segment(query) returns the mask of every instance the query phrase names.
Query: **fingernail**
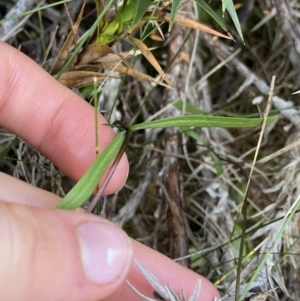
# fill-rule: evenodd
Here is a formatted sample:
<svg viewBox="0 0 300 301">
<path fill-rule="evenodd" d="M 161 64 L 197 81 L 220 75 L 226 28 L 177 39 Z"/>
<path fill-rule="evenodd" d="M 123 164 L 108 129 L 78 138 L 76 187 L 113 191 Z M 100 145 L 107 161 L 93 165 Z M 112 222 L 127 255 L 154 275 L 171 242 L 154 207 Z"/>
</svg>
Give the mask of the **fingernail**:
<svg viewBox="0 0 300 301">
<path fill-rule="evenodd" d="M 77 230 L 80 243 L 83 266 L 87 277 L 92 281 L 98 284 L 105 284 L 115 280 L 126 272 L 129 267 L 132 252 L 129 238 L 126 235 L 122 230 L 111 224 L 100 222 L 91 222 L 80 226 Z"/>
</svg>

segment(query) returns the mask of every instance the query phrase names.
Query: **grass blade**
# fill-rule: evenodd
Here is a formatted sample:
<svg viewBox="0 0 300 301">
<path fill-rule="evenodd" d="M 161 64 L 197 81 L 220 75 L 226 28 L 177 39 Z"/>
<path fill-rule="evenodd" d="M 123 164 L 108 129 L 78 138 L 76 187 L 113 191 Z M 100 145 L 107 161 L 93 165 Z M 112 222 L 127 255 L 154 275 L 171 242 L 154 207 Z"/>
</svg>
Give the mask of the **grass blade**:
<svg viewBox="0 0 300 301">
<path fill-rule="evenodd" d="M 170 32 L 172 28 L 173 24 L 175 20 L 175 18 L 179 8 L 180 0 L 173 0 L 172 3 L 170 19 L 168 32 L 169 31 Z"/>
<path fill-rule="evenodd" d="M 131 40 L 137 48 L 141 51 L 144 56 L 148 61 L 155 69 L 165 81 L 170 87 L 172 85 L 170 81 L 160 66 L 160 65 L 155 58 L 155 57 L 151 52 L 149 48 L 140 40 L 132 37 Z"/>
<path fill-rule="evenodd" d="M 233 4 L 232 0 L 226 0 L 226 3 L 225 3 L 227 11 L 228 11 L 234 24 L 239 35 L 243 42 L 244 42 L 244 40 L 241 28 L 236 11 Z"/>
<path fill-rule="evenodd" d="M 55 208 L 73 210 L 77 208 L 83 204 L 94 191 L 102 176 L 103 176 L 109 165 L 118 153 L 122 146 L 123 142 L 125 138 L 125 131 L 121 131 L 101 153 L 89 169 L 80 180 L 60 202 Z"/>
<path fill-rule="evenodd" d="M 228 30 L 226 26 L 221 17 L 217 15 L 215 11 L 203 0 L 194 0 L 197 4 L 211 16 L 221 27 L 224 31 L 228 32 Z"/>
<path fill-rule="evenodd" d="M 223 117 L 217 116 L 195 115 L 191 115 L 187 116 L 183 116 L 167 118 L 159 120 L 156 120 L 134 125 L 129 128 L 132 131 L 134 131 L 151 128 L 181 127 L 211 127 L 234 128 L 245 128 L 252 127 L 261 126 L 263 119 L 261 118 L 243 118 Z M 279 116 L 272 116 L 267 119 L 268 124 L 276 120 Z"/>
<path fill-rule="evenodd" d="M 144 15 L 148 9 L 152 1 L 150 0 L 137 0 L 139 1 L 134 0 L 130 2 L 133 2 L 134 4 L 134 10 L 133 8 L 134 15 L 130 26 L 129 33 L 130 33 L 134 30 L 135 26 L 139 23 Z"/>
<path fill-rule="evenodd" d="M 61 4 L 62 4 L 73 1 L 74 0 L 64 0 L 60 1 L 53 3 L 42 6 L 37 7 L 19 14 L 14 15 L 8 18 L 7 18 L 0 20 L 0 26 L 3 22 L 4 23 L 11 20 L 25 16 L 29 14 L 32 14 L 39 11 L 49 8 L 57 6 Z"/>
</svg>

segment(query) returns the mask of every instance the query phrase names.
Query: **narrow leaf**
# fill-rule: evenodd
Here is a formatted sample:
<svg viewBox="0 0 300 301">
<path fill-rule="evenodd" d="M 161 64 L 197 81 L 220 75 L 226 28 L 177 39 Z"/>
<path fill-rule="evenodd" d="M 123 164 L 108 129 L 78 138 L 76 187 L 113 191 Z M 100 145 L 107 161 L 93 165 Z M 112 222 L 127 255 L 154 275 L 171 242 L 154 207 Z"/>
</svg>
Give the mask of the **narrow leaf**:
<svg viewBox="0 0 300 301">
<path fill-rule="evenodd" d="M 226 7 L 226 3 L 227 1 L 226 0 L 222 0 L 222 8 L 223 18 L 225 13 Z"/>
<path fill-rule="evenodd" d="M 131 0 L 131 2 L 134 2 L 134 11 L 133 9 L 134 15 L 130 26 L 129 33 L 130 33 L 134 30 L 136 25 L 140 22 L 142 18 L 148 9 L 152 1 L 150 0 Z"/>
<path fill-rule="evenodd" d="M 252 127 L 261 126 L 263 119 L 261 118 L 240 118 L 226 117 L 198 115 L 191 115 L 189 116 L 183 116 L 167 118 L 159 120 L 156 120 L 134 125 L 130 127 L 130 131 L 134 131 L 151 128 L 181 127 L 210 127 L 233 128 L 245 128 Z M 268 124 L 276 120 L 279 116 L 272 116 L 267 119 Z"/>
<path fill-rule="evenodd" d="M 169 31 L 170 32 L 172 27 L 179 8 L 180 0 L 173 0 L 172 3 L 170 19 L 168 32 Z"/>
<path fill-rule="evenodd" d="M 131 39 L 132 41 L 138 48 L 142 53 L 144 56 L 148 61 L 156 70 L 160 75 L 166 82 L 169 86 L 171 86 L 171 82 L 170 81 L 164 72 L 155 58 L 148 47 L 141 41 L 138 39 L 132 37 Z"/>
<path fill-rule="evenodd" d="M 174 23 L 187 27 L 195 29 L 214 35 L 224 38 L 233 40 L 232 39 L 232 37 L 227 35 L 225 35 L 197 21 L 184 17 L 180 15 L 176 15 L 174 21 Z M 154 16 L 158 17 L 159 20 L 163 21 L 170 22 L 170 15 L 168 14 L 161 14 L 159 15 L 155 14 Z"/>
<path fill-rule="evenodd" d="M 14 15 L 7 18 L 3 19 L 0 20 L 0 25 L 11 20 L 12 20 L 35 13 L 46 9 L 49 8 L 73 1 L 75 0 L 61 0 L 63 1 L 59 1 L 49 4 L 43 6 L 39 6 L 34 8 L 30 10 L 26 10 L 26 11 L 19 14 Z"/>
<path fill-rule="evenodd" d="M 221 17 L 217 15 L 215 11 L 205 2 L 207 1 L 201 0 L 193 0 L 204 10 L 220 25 L 224 31 L 228 32 L 228 30 L 226 26 Z"/>
<path fill-rule="evenodd" d="M 118 153 L 122 146 L 123 142 L 125 138 L 125 131 L 123 131 L 118 134 L 104 150 L 100 154 L 92 165 L 75 186 L 71 190 L 60 202 L 55 208 L 73 210 L 80 206 L 88 199 L 95 189 L 97 185 L 107 169 L 109 165 Z"/>
<path fill-rule="evenodd" d="M 242 40 L 243 42 L 244 40 L 241 27 L 239 22 L 237 14 L 232 0 L 226 0 L 226 8 L 228 11 L 234 24 L 239 35 Z"/>
</svg>

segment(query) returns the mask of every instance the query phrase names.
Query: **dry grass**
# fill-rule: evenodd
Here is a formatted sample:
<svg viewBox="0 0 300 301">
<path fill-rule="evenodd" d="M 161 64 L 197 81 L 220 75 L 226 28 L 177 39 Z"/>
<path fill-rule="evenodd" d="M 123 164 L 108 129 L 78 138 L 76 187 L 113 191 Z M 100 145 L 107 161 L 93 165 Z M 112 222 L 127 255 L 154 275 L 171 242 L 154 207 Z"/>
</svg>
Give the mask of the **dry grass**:
<svg viewBox="0 0 300 301">
<path fill-rule="evenodd" d="M 171 128 L 162 130 L 150 129 L 134 133 L 127 150 L 131 169 L 127 184 L 118 194 L 104 198 L 100 210 L 102 215 L 124 228 L 134 238 L 204 275 L 216 284 L 224 296 L 222 301 L 233 300 L 241 238 L 244 232 L 243 268 L 240 275 L 241 293 L 248 283 L 247 298 L 260 296 L 264 300 L 289 300 L 300 296 L 299 216 L 294 212 L 299 201 L 300 190 L 299 157 L 300 120 L 297 95 L 291 94 L 299 89 L 300 67 L 300 30 L 298 22 L 300 8 L 297 1 L 247 1 L 238 10 L 246 44 L 224 40 L 176 25 L 164 41 L 156 41 L 161 36 L 157 30 L 144 43 L 155 48 L 152 53 L 165 71 L 174 89 L 170 89 L 131 77 L 107 79 L 101 89 L 100 106 L 107 114 L 114 107 L 113 116 L 127 124 L 163 117 L 176 116 L 196 108 L 206 113 L 227 116 L 264 114 L 272 75 L 277 76 L 271 110 L 281 114 L 277 122 L 266 127 L 249 188 L 246 222 L 244 224 L 241 211 L 250 170 L 261 129 L 236 129 L 232 130 L 216 128 L 186 129 Z M 19 29 L 13 29 L 5 40 L 22 51 L 49 70 L 70 30 L 65 13 L 64 6 L 60 5 L 40 12 L 41 18 L 34 12 Z M 61 195 L 70 189 L 70 181 L 60 174 L 52 164 L 21 140 L 15 141 L 10 149 L 6 148 L 14 137 L 3 130 L 1 148 L 8 152 L 1 162 L 1 170 L 41 187 Z M 157 74 L 148 61 L 137 55 L 129 61 L 134 68 L 154 78 Z M 81 36 L 90 26 L 88 15 L 92 17 L 95 13 L 93 1 L 89 1 L 78 31 Z M 181 11 L 193 18 L 199 13 L 190 1 L 184 1 Z M 128 44 L 123 41 L 117 41 L 112 48 L 119 53 L 128 51 Z M 70 9 L 70 17 L 75 21 L 82 4 L 79 0 Z M 0 3 L 0 14 L 5 15 L 12 7 L 12 3 Z M 90 89 L 75 89 L 88 100 L 93 96 Z M 179 99 L 182 105 L 177 107 L 172 104 Z M 220 11 L 220 3 L 214 3 L 216 11 Z M 168 26 L 161 25 L 161 29 L 164 35 Z M 212 20 L 201 13 L 207 23 Z"/>
</svg>

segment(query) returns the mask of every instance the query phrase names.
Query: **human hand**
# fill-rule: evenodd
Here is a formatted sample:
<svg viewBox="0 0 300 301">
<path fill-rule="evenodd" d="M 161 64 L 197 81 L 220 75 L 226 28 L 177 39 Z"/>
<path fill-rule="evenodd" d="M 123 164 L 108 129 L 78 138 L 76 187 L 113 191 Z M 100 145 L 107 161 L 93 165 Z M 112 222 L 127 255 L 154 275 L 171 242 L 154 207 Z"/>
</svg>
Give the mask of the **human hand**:
<svg viewBox="0 0 300 301">
<path fill-rule="evenodd" d="M 55 300 L 90 301 L 98 300 L 113 301 L 140 301 L 140 297 L 128 286 L 125 280 L 129 280 L 138 290 L 151 296 L 153 290 L 132 261 L 132 257 L 143 264 L 163 283 L 171 286 L 174 290 L 183 289 L 188 297 L 193 291 L 198 278 L 202 279 L 199 300 L 212 301 L 218 292 L 209 281 L 193 272 L 188 270 L 162 255 L 129 238 L 123 231 L 109 222 L 93 215 L 77 212 L 54 210 L 56 204 L 60 201 L 59 197 L 4 174 L 0 174 L 0 300 L 11 301 Z M 0 125 L 13 132 L 28 142 L 45 155 L 68 176 L 75 180 L 79 180 L 94 159 L 94 109 L 77 95 L 60 84 L 26 56 L 0 41 Z M 127 178 L 128 168 L 127 156 L 123 156 L 105 192 L 109 194 L 121 188 Z M 115 135 L 110 127 L 99 125 L 100 149 L 104 148 Z M 109 265 L 106 255 L 109 249 L 115 253 L 113 262 Z M 104 117 L 99 114 L 99 124 L 106 123 Z"/>
</svg>

